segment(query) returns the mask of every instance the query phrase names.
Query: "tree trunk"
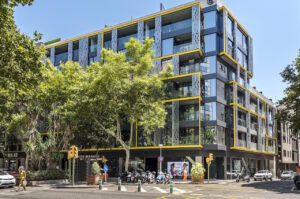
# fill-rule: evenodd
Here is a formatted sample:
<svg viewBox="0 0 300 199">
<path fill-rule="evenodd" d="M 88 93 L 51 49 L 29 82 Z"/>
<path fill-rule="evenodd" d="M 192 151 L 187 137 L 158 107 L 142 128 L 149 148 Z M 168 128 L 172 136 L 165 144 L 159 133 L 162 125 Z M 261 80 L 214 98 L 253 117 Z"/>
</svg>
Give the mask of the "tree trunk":
<svg viewBox="0 0 300 199">
<path fill-rule="evenodd" d="M 29 156 L 28 152 L 26 152 L 25 165 L 25 169 L 28 170 L 28 166 Z"/>
<path fill-rule="evenodd" d="M 129 161 L 130 157 L 130 149 L 125 149 L 126 156 L 125 161 L 125 172 L 128 172 Z"/>
</svg>

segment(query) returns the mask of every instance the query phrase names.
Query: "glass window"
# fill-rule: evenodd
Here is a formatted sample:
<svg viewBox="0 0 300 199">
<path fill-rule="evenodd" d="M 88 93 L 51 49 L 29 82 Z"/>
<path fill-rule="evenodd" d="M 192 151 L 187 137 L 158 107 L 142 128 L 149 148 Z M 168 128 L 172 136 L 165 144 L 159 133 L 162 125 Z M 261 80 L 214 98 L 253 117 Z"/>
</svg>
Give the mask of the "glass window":
<svg viewBox="0 0 300 199">
<path fill-rule="evenodd" d="M 227 19 L 226 30 L 227 28 L 227 33 L 229 33 L 232 37 L 233 35 L 233 21 L 229 16 Z"/>
<path fill-rule="evenodd" d="M 121 51 L 125 49 L 125 43 L 127 43 L 130 39 L 131 38 L 137 38 L 137 34 L 131 34 L 133 35 L 129 35 L 124 37 L 118 38 L 118 45 L 117 43 L 118 47 L 118 51 Z"/>
<path fill-rule="evenodd" d="M 64 53 L 56 54 L 55 57 L 55 61 L 54 65 L 57 66 L 59 66 L 61 61 L 63 63 L 67 62 L 68 58 L 68 52 L 62 52 Z"/>
<path fill-rule="evenodd" d="M 248 47 L 248 45 L 247 41 L 248 43 L 247 39 L 247 35 L 246 37 L 245 35 L 238 27 L 237 31 L 236 40 L 238 45 L 245 49 L 249 48 Z"/>
<path fill-rule="evenodd" d="M 244 58 L 242 51 L 239 49 L 237 49 L 237 60 L 239 64 L 243 66 L 244 62 L 243 56 Z"/>
<path fill-rule="evenodd" d="M 89 64 L 88 62 L 89 66 L 90 64 L 97 61 L 97 56 L 93 56 L 95 57 L 89 57 L 89 62 L 88 60 Z"/>
<path fill-rule="evenodd" d="M 216 34 L 208 34 L 210 35 L 205 35 L 205 50 L 206 54 L 208 52 L 215 51 L 216 49 Z"/>
<path fill-rule="evenodd" d="M 204 76 L 206 74 L 216 73 L 216 56 L 211 56 L 209 57 L 205 57 L 203 62 L 201 63 L 200 64 L 200 70 Z"/>
<path fill-rule="evenodd" d="M 105 41 L 103 45 L 103 47 L 107 49 L 111 49 L 112 47 L 112 43 L 110 39 L 109 41 Z"/>
<path fill-rule="evenodd" d="M 214 126 L 206 126 L 204 127 L 203 138 L 203 144 L 216 144 L 216 127 Z"/>
<path fill-rule="evenodd" d="M 206 29 L 216 27 L 216 11 L 212 11 L 210 12 L 204 13 L 204 26 L 205 26 L 204 28 Z"/>
<path fill-rule="evenodd" d="M 162 54 L 163 56 L 173 54 L 173 45 L 174 43 L 173 38 L 168 38 L 170 39 L 166 39 L 162 41 Z"/>
<path fill-rule="evenodd" d="M 229 54 L 232 58 L 233 56 L 233 43 L 229 38 L 228 40 L 227 50 L 227 54 Z"/>
<path fill-rule="evenodd" d="M 185 106 L 180 106 L 179 120 L 182 121 L 187 121 L 198 120 L 199 118 L 199 116 L 198 105 L 183 105 Z"/>
<path fill-rule="evenodd" d="M 197 128 L 180 128 L 179 135 L 179 144 L 182 145 L 192 145 L 199 144 L 199 132 Z"/>
<path fill-rule="evenodd" d="M 210 80 L 205 80 L 205 97 L 212 97 L 216 96 L 216 79 L 208 79 Z"/>
<path fill-rule="evenodd" d="M 89 38 L 89 54 L 94 53 L 98 52 L 97 51 L 97 37 L 91 37 L 93 38 Z"/>
<path fill-rule="evenodd" d="M 201 120 L 204 121 L 215 121 L 216 119 L 216 102 L 212 102 L 210 103 L 206 103 L 202 106 L 201 107 Z"/>
</svg>

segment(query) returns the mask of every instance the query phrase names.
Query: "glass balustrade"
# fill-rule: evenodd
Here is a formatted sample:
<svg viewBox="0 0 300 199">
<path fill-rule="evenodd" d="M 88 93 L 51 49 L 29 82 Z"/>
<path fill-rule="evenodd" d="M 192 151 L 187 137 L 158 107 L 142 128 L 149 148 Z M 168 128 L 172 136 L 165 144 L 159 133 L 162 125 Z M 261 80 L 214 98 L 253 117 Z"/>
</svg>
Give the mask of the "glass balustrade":
<svg viewBox="0 0 300 199">
<path fill-rule="evenodd" d="M 238 125 L 245 127 L 247 127 L 246 123 L 247 122 L 243 119 L 238 118 Z"/>
<path fill-rule="evenodd" d="M 63 62 L 63 63 L 67 62 L 68 58 L 68 52 L 63 52 L 65 53 L 62 53 L 55 55 L 55 61 L 54 65 L 57 66 L 61 63 L 59 62 Z"/>
<path fill-rule="evenodd" d="M 188 29 L 193 30 L 191 29 L 192 27 L 192 19 L 188 19 L 174 23 L 166 25 L 162 27 L 162 34 L 165 34 L 170 33 L 175 31 Z"/>
<path fill-rule="evenodd" d="M 257 143 L 255 143 L 251 142 L 250 145 L 250 149 L 253 150 L 257 150 Z"/>
<path fill-rule="evenodd" d="M 258 130 L 258 124 L 256 123 L 251 123 L 251 127 L 250 125 L 251 130 L 253 130 L 257 132 Z"/>
<path fill-rule="evenodd" d="M 192 42 L 187 42 L 189 43 L 184 43 L 179 45 L 175 45 L 173 49 L 173 53 L 176 54 L 176 53 L 185 52 L 191 50 L 192 50 Z"/>
<path fill-rule="evenodd" d="M 189 121 L 198 120 L 199 118 L 199 111 L 196 111 L 192 112 L 185 112 L 180 114 L 180 121 Z"/>
<path fill-rule="evenodd" d="M 247 141 L 238 139 L 237 142 L 237 146 L 239 147 L 246 148 L 246 142 Z"/>
<path fill-rule="evenodd" d="M 250 104 L 250 108 L 252 111 L 257 112 L 257 105 L 253 104 Z"/>
<path fill-rule="evenodd" d="M 188 86 L 184 87 L 180 87 L 178 90 L 172 89 L 167 89 L 166 95 L 166 99 L 173 99 L 178 98 L 191 97 L 192 95 L 192 86 Z"/>
<path fill-rule="evenodd" d="M 239 97 L 237 99 L 238 104 L 243 105 L 241 106 L 245 106 L 245 102 L 243 98 Z"/>
</svg>

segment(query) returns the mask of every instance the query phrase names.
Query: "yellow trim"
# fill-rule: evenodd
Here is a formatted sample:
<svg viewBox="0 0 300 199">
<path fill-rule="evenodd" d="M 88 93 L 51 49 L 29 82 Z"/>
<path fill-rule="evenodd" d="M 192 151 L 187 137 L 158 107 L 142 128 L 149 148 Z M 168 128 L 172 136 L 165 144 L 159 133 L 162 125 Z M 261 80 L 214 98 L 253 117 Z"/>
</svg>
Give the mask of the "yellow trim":
<svg viewBox="0 0 300 199">
<path fill-rule="evenodd" d="M 174 79 L 185 77 L 190 76 L 197 75 L 201 76 L 199 77 L 202 78 L 202 73 L 200 72 L 194 72 L 192 73 L 184 74 L 173 76 L 166 77 L 162 78 L 162 82 L 163 81 Z"/>
<path fill-rule="evenodd" d="M 266 135 L 267 140 L 268 139 L 275 140 L 278 139 L 274 136 Z"/>
<path fill-rule="evenodd" d="M 251 114 L 261 118 L 265 119 L 265 117 L 247 108 L 238 103 L 237 102 L 236 105 L 236 106 L 245 111 L 250 113 Z M 235 103 L 230 103 L 231 106 L 234 106 L 235 105 Z"/>
<path fill-rule="evenodd" d="M 235 127 L 236 125 L 236 121 L 235 116 L 236 118 L 235 112 L 236 106 L 234 105 L 233 108 L 233 120 L 234 134 L 234 148 L 236 143 L 235 142 L 236 133 L 236 129 Z M 233 81 L 233 100 L 234 104 L 235 104 L 236 101 L 235 96 L 235 81 Z"/>
<path fill-rule="evenodd" d="M 158 13 L 136 19 L 129 22 L 125 22 L 114 26 L 109 27 L 90 33 L 79 36 L 69 39 L 59 42 L 48 45 L 46 48 L 47 49 L 65 44 L 85 38 L 97 35 L 98 34 L 107 32 L 112 30 L 115 29 L 121 28 L 135 24 L 139 22 L 144 21 L 155 18 L 155 17 L 160 16 L 166 15 L 172 13 L 182 10 L 198 5 L 202 8 L 200 2 L 195 2 L 191 3 L 175 7 L 164 11 L 158 12 Z"/>
<path fill-rule="evenodd" d="M 202 57 L 202 52 L 200 48 L 196 49 L 195 49 L 187 51 L 181 52 L 174 54 L 172 54 L 168 55 L 155 58 L 153 58 L 154 61 L 157 60 L 165 59 L 170 58 L 176 56 L 178 56 L 188 54 L 195 52 L 199 52 Z"/>
<path fill-rule="evenodd" d="M 191 96 L 193 97 L 179 98 L 178 98 L 166 100 L 162 101 L 165 103 L 168 103 L 178 101 L 183 101 L 197 99 L 202 100 L 201 97 L 202 96 Z"/>
<path fill-rule="evenodd" d="M 200 149 L 204 147 L 201 145 L 178 145 L 176 146 L 164 146 L 160 147 L 158 146 L 154 146 L 136 147 L 130 147 L 130 150 L 139 150 L 156 149 L 161 149 L 159 148 L 166 149 L 173 149 L 190 148 L 198 148 Z M 120 151 L 125 149 L 123 148 L 119 147 L 121 148 L 95 148 L 81 149 L 78 151 L 82 152 L 97 151 Z M 59 152 L 67 152 L 67 150 L 62 150 Z"/>
<path fill-rule="evenodd" d="M 241 31 L 249 37 L 250 36 L 248 32 L 246 30 L 239 22 L 233 15 L 226 6 L 223 6 L 219 9 L 222 10 L 226 9 L 226 11 L 227 11 L 229 16 L 235 21 L 236 21 Z"/>
<path fill-rule="evenodd" d="M 253 153 L 257 153 L 269 155 L 276 155 L 276 153 L 264 152 L 265 151 L 254 150 L 246 148 L 240 147 L 232 147 L 229 149 L 235 150 L 248 152 Z"/>
</svg>

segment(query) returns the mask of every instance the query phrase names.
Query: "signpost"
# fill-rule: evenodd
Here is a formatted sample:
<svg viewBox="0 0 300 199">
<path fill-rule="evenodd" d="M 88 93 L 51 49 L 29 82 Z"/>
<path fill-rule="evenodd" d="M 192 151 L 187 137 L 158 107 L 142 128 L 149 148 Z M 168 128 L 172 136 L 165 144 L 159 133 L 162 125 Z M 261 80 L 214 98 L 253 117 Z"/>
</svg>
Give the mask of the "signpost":
<svg viewBox="0 0 300 199">
<path fill-rule="evenodd" d="M 213 154 L 211 153 L 209 153 L 209 157 L 206 158 L 206 162 L 208 166 L 208 182 L 209 184 L 210 172 L 210 167 L 211 163 L 213 160 Z"/>
<path fill-rule="evenodd" d="M 106 176 L 108 169 L 108 167 L 106 163 L 104 166 L 105 177 L 104 175 L 104 181 L 106 184 L 106 178 L 107 174 Z"/>
</svg>

